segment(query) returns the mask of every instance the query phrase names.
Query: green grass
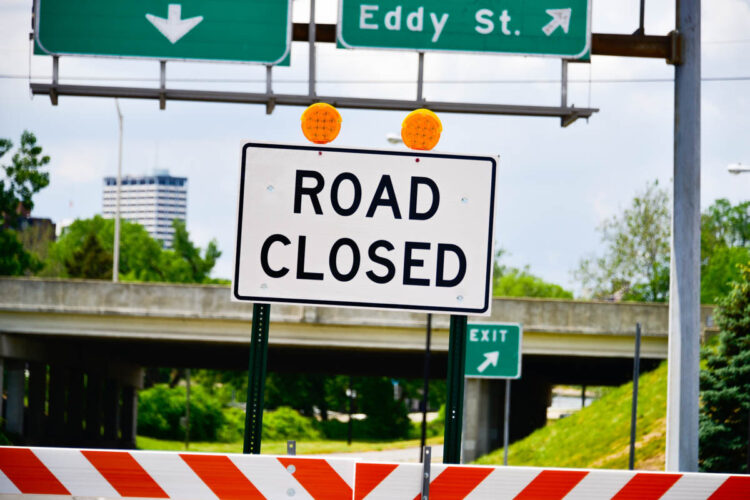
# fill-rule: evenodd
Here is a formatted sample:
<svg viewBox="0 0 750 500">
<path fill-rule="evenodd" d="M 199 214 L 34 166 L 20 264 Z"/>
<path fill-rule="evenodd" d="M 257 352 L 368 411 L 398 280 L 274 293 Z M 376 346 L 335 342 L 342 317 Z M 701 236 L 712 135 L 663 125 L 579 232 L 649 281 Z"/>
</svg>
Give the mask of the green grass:
<svg viewBox="0 0 750 500">
<path fill-rule="evenodd" d="M 632 382 L 610 391 L 589 406 L 566 418 L 552 422 L 509 447 L 508 465 L 624 469 L 628 467 L 632 389 Z M 640 376 L 639 391 L 635 468 L 639 469 L 662 470 L 664 466 L 667 366 L 664 362 L 658 369 Z M 491 465 L 502 463 L 503 455 L 501 448 L 478 459 L 475 463 Z"/>
<path fill-rule="evenodd" d="M 296 451 L 298 455 L 376 451 L 419 447 L 420 440 L 384 441 L 356 441 L 349 445 L 344 441 L 334 441 L 320 440 L 318 441 L 298 441 L 296 445 Z M 226 443 L 206 442 L 190 442 L 189 451 L 194 452 L 242 453 L 243 442 Z M 163 440 L 142 436 L 137 436 L 137 449 L 146 450 L 185 451 L 184 442 Z M 262 454 L 282 455 L 286 454 L 286 441 L 262 441 L 261 450 Z M 442 444 L 444 438 L 440 437 L 428 438 L 427 443 L 431 445 Z"/>
</svg>

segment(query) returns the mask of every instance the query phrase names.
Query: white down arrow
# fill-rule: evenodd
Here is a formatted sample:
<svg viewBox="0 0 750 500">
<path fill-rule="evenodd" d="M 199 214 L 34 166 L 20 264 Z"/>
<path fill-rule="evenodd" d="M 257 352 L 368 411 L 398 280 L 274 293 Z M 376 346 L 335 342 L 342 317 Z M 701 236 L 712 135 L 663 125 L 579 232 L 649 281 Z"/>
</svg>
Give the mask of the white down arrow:
<svg viewBox="0 0 750 500">
<path fill-rule="evenodd" d="M 203 20 L 203 16 L 199 16 L 186 19 L 181 19 L 181 4 L 168 4 L 168 16 L 166 19 L 152 15 L 147 13 L 145 17 L 173 44 L 177 42 Z"/>
</svg>

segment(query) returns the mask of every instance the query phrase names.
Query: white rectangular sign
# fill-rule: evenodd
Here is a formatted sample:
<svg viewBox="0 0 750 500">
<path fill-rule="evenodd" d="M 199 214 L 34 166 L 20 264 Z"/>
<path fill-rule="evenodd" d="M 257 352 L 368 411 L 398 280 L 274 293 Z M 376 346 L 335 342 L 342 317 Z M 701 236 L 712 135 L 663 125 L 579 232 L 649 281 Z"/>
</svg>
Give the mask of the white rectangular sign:
<svg viewBox="0 0 750 500">
<path fill-rule="evenodd" d="M 245 143 L 242 149 L 233 299 L 243 301 L 417 310 L 427 312 L 490 315 L 493 257 L 493 227 L 497 158 L 408 151 L 360 150 L 315 146 Z"/>
</svg>

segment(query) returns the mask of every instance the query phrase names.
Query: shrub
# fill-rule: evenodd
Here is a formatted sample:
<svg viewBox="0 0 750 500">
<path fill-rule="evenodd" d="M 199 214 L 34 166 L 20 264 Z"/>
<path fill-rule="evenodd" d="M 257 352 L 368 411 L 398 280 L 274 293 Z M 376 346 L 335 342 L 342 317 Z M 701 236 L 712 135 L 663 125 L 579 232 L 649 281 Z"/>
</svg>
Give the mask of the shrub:
<svg viewBox="0 0 750 500">
<path fill-rule="evenodd" d="M 224 423 L 219 430 L 217 436 L 218 441 L 223 442 L 231 443 L 243 440 L 244 435 L 245 413 L 242 409 L 235 407 L 230 407 L 223 410 L 224 419 Z"/>
<path fill-rule="evenodd" d="M 185 416 L 186 398 L 186 388 L 182 386 L 171 388 L 164 384 L 157 384 L 150 388 L 139 391 L 138 402 L 138 422 L 137 429 L 139 434 L 160 439 L 181 440 L 185 438 L 185 428 L 180 425 L 181 418 Z M 224 423 L 224 417 L 219 401 L 207 394 L 201 386 L 192 386 L 190 404 L 190 434 L 191 440 L 200 441 L 213 441 L 217 439 L 218 432 Z"/>
<path fill-rule="evenodd" d="M 263 423 L 262 438 L 273 441 L 294 440 L 315 440 L 320 438 L 320 433 L 314 426 L 311 418 L 303 417 L 296 411 L 289 407 L 282 406 L 273 411 L 264 412 Z"/>
</svg>

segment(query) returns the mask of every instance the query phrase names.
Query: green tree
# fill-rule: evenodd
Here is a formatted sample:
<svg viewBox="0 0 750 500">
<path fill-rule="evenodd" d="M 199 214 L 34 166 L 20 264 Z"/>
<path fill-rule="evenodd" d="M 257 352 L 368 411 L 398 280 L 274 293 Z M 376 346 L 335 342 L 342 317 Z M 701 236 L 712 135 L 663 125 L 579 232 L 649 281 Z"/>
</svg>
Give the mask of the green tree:
<svg viewBox="0 0 750 500">
<path fill-rule="evenodd" d="M 573 299 L 573 293 L 556 284 L 546 282 L 542 279 L 532 274 L 527 266 L 522 269 L 507 266 L 501 263 L 502 258 L 506 253 L 502 249 L 497 251 L 494 264 L 493 281 L 493 296 L 504 297 L 527 297 L 550 298 L 562 298 Z"/>
<path fill-rule="evenodd" d="M 661 302 L 667 300 L 669 288 L 670 217 L 669 194 L 655 181 L 646 186 L 645 190 L 635 196 L 630 206 L 621 213 L 605 221 L 599 228 L 601 239 L 606 248 L 603 256 L 586 258 L 581 261 L 574 275 L 591 294 L 595 298 L 609 298 L 617 295 L 626 300 L 635 300 Z"/>
<path fill-rule="evenodd" d="M 393 395 L 394 391 L 391 379 L 384 377 L 361 377 L 355 385 L 358 395 L 358 408 L 367 415 L 365 423 L 370 438 L 389 439 L 403 438 L 407 436 L 410 426 L 407 409 L 402 399 L 395 399 Z"/>
<path fill-rule="evenodd" d="M 714 303 L 717 298 L 726 295 L 731 289 L 731 283 L 740 279 L 740 265 L 750 263 L 750 201 L 746 201 L 733 206 L 727 199 L 718 199 L 704 213 L 701 218 L 701 303 Z"/>
<path fill-rule="evenodd" d="M 141 225 L 122 220 L 121 225 L 120 252 L 120 275 L 124 280 L 135 281 L 168 281 L 167 277 L 159 266 L 162 250 L 160 243 L 152 238 Z M 80 219 L 76 220 L 64 230 L 60 238 L 52 245 L 47 266 L 55 271 L 60 267 L 55 264 L 62 264 L 62 276 L 71 278 L 64 266 L 73 260 L 75 252 L 83 247 L 88 236 L 93 234 L 103 250 L 109 253 L 113 253 L 114 221 L 97 215 L 89 219 Z"/>
<path fill-rule="evenodd" d="M 163 248 L 160 242 L 151 237 L 141 225 L 122 219 L 120 237 L 120 278 L 124 281 L 198 283 L 217 282 L 208 277 L 220 253 L 214 241 L 210 242 L 202 258 L 200 250 L 191 242 L 183 222 L 175 223 L 176 233 L 174 241 L 179 248 L 172 250 Z M 104 252 L 113 253 L 114 221 L 97 215 L 90 219 L 78 219 L 65 230 L 60 238 L 51 248 L 46 271 L 47 276 L 58 273 L 66 277 L 74 277 L 65 270 L 65 264 L 74 260 L 74 253 L 83 247 L 88 236 L 93 233 Z"/>
<path fill-rule="evenodd" d="M 68 276 L 76 278 L 95 279 L 110 279 L 112 276 L 113 259 L 112 254 L 103 249 L 98 239 L 94 233 L 89 233 L 85 238 L 81 247 L 75 249 L 70 259 L 64 263 Z"/>
<path fill-rule="evenodd" d="M 50 162 L 50 157 L 42 154 L 42 147 L 37 144 L 37 139 L 33 133 L 26 131 L 21 134 L 20 146 L 12 158 L 10 165 L 2 165 L 5 178 L 0 180 L 0 226 L 17 229 L 20 217 L 25 212 L 30 212 L 34 205 L 31 197 L 49 184 L 49 173 L 39 170 Z M 0 159 L 14 146 L 10 140 L 0 138 Z"/>
<path fill-rule="evenodd" d="M 17 234 L 22 216 L 33 210 L 33 196 L 49 184 L 49 173 L 39 170 L 50 162 L 50 157 L 42 154 L 42 147 L 37 144 L 37 140 L 33 133 L 24 130 L 21 136 L 20 146 L 11 159 L 11 163 L 2 165 L 4 175 L 0 182 L 0 275 L 18 275 L 37 270 L 41 267 L 38 259 L 24 248 Z M 0 158 L 10 151 L 14 144 L 8 139 L 0 138 Z"/>
<path fill-rule="evenodd" d="M 310 417 L 314 416 L 314 408 L 319 409 L 322 420 L 327 420 L 328 404 L 326 389 L 326 376 L 319 374 L 275 373 L 269 373 L 266 380 L 265 397 L 265 403 L 269 409 L 284 406 L 288 406 L 297 410 L 303 415 Z"/>
<path fill-rule="evenodd" d="M 175 255 L 179 261 L 187 263 L 190 282 L 203 283 L 210 280 L 209 275 L 221 253 L 215 240 L 210 241 L 206 248 L 202 258 L 200 249 L 191 242 L 184 221 L 177 219 L 173 219 L 173 226 L 175 230 L 173 240 L 173 250 Z"/>
<path fill-rule="evenodd" d="M 750 266 L 741 266 L 740 280 L 734 283 L 731 291 L 719 301 L 715 320 L 720 330 L 718 347 L 705 349 L 705 369 L 701 371 L 701 407 L 699 434 L 699 464 L 703 471 L 747 473 L 748 420 L 750 413 Z"/>
<path fill-rule="evenodd" d="M 15 231 L 7 229 L 0 228 L 0 275 L 13 276 L 22 274 L 28 270 L 35 269 L 38 265 L 32 255 L 24 249 L 23 245 L 19 240 Z"/>
</svg>

